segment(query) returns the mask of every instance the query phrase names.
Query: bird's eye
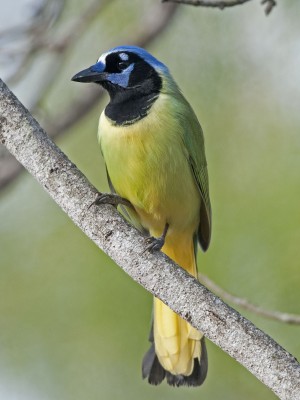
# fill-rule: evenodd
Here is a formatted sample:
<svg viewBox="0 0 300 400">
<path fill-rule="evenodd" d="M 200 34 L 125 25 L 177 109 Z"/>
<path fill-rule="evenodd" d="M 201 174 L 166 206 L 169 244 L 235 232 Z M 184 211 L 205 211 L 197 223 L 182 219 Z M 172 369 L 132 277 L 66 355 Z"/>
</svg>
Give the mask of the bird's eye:
<svg viewBox="0 0 300 400">
<path fill-rule="evenodd" d="M 122 61 L 118 62 L 118 69 L 121 70 L 121 71 L 126 69 L 130 64 L 128 61 Z"/>
</svg>

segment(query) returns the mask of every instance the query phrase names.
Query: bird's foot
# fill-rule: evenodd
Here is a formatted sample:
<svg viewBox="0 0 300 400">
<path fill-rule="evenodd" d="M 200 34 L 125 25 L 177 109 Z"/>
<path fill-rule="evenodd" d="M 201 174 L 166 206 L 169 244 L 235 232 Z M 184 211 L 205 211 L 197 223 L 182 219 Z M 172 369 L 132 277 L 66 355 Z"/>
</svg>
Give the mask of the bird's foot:
<svg viewBox="0 0 300 400">
<path fill-rule="evenodd" d="M 102 193 L 98 192 L 95 200 L 90 205 L 88 208 L 90 208 L 94 205 L 110 204 L 111 205 L 115 207 L 116 207 L 121 204 L 128 207 L 133 208 L 132 204 L 126 199 L 116 194 L 112 193 Z"/>
<path fill-rule="evenodd" d="M 166 223 L 163 234 L 160 237 L 156 238 L 152 236 L 148 237 L 145 241 L 147 245 L 145 251 L 148 251 L 152 253 L 158 251 L 160 251 L 163 246 L 164 246 L 165 242 L 166 235 L 170 224 Z"/>
<path fill-rule="evenodd" d="M 145 242 L 147 245 L 145 251 L 153 252 L 160 251 L 163 246 L 165 241 L 163 237 L 156 238 L 152 236 L 146 238 Z"/>
</svg>

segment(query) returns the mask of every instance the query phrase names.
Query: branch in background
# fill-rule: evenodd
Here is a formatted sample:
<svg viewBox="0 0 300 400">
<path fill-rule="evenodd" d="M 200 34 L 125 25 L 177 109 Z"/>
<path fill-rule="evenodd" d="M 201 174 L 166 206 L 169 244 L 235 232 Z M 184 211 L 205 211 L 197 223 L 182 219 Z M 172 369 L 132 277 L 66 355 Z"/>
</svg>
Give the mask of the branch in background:
<svg viewBox="0 0 300 400">
<path fill-rule="evenodd" d="M 6 41 L 13 40 L 16 38 L 23 38 L 27 35 L 32 36 L 39 34 L 44 34 L 45 30 L 54 23 L 60 16 L 62 12 L 65 5 L 65 0 L 41 0 L 36 4 L 32 4 L 32 7 L 27 7 L 27 11 L 31 10 L 31 15 L 23 20 L 21 26 L 20 24 L 11 26 L 7 28 L 0 28 L 0 42 L 4 40 Z"/>
<path fill-rule="evenodd" d="M 0 79 L 0 140 L 8 149 L 29 171 L 56 202 L 69 216 L 78 227 L 117 263 L 121 268 L 146 289 L 161 300 L 198 330 L 202 331 L 208 338 L 243 365 L 276 394 L 281 400 L 300 400 L 300 365 L 297 360 L 271 338 L 227 305 L 161 252 L 153 254 L 146 251 L 146 245 L 144 237 L 123 219 L 113 206 L 89 207 L 95 197 L 96 191 L 82 174 L 55 145 L 26 109 Z"/>
<path fill-rule="evenodd" d="M 4 42 L 7 47 L 7 42 L 13 42 L 20 41 L 19 47 L 16 47 L 12 50 L 2 52 L 6 49 L 1 48 L 1 53 L 4 53 L 5 58 L 17 58 L 13 64 L 15 68 L 8 79 L 7 79 L 10 84 L 14 84 L 21 80 L 24 75 L 32 65 L 33 59 L 38 50 L 44 50 L 44 48 L 37 48 L 36 43 L 42 41 L 50 31 L 50 37 L 54 33 L 50 30 L 52 26 L 60 17 L 65 4 L 65 0 L 61 0 L 51 1 L 43 0 L 36 9 L 32 17 L 24 20 L 22 26 L 11 27 L 1 32 L 0 33 L 0 42 Z"/>
<path fill-rule="evenodd" d="M 242 5 L 252 0 L 162 0 L 162 2 L 170 2 L 179 4 L 183 4 L 195 6 L 200 6 L 204 7 L 217 8 L 223 10 L 226 8 L 233 7 L 238 5 Z M 260 4 L 266 4 L 265 13 L 267 15 L 269 15 L 273 8 L 276 4 L 276 0 L 262 0 Z"/>
<path fill-rule="evenodd" d="M 69 129 L 88 113 L 101 99 L 104 94 L 95 88 L 91 87 L 86 97 L 78 99 L 71 103 L 66 111 L 65 109 L 63 114 L 54 118 L 49 118 L 45 120 L 45 125 L 50 136 L 56 138 Z M 162 33 L 170 23 L 174 16 L 177 8 L 177 4 L 169 4 L 163 7 L 156 5 L 148 15 L 155 15 L 155 20 L 149 18 L 145 20 L 141 26 L 139 34 L 135 33 L 134 38 L 130 39 L 124 39 L 124 42 L 134 44 L 142 47 L 146 47 Z M 4 153 L 0 152 L 0 190 L 4 188 L 18 177 L 23 168 L 8 152 Z M 73 37 L 76 38 L 76 34 L 69 31 L 60 42 L 55 40 L 52 46 L 57 49 L 63 47 L 65 52 L 74 44 Z M 78 22 L 78 26 L 80 25 L 81 33 L 86 26 L 86 21 L 90 22 L 93 16 L 91 11 L 95 11 L 96 3 L 92 3 L 84 13 L 85 17 L 84 22 Z M 98 13 L 107 2 L 102 2 L 100 8 L 98 5 Z M 72 27 L 77 27 L 76 21 Z"/>
<path fill-rule="evenodd" d="M 56 39 L 53 30 L 49 30 L 44 27 L 42 31 L 40 31 L 39 25 L 34 23 L 30 33 L 32 37 L 30 44 L 26 49 L 24 58 L 21 66 L 13 76 L 8 79 L 9 84 L 15 84 L 21 80 L 34 60 L 35 55 L 41 51 L 44 52 L 46 51 L 57 54 L 56 61 L 61 64 L 62 60 L 60 56 L 78 40 L 78 39 L 103 10 L 107 5 L 111 3 L 111 0 L 95 0 L 86 7 L 86 8 L 82 10 L 78 19 L 74 21 L 64 34 Z M 56 75 L 57 69 L 52 67 L 52 79 L 48 79 L 52 84 L 52 80 Z M 48 73 L 51 73 L 51 69 Z"/>
<path fill-rule="evenodd" d="M 201 283 L 203 283 L 208 289 L 212 291 L 223 299 L 240 307 L 246 310 L 269 319 L 289 324 L 293 324 L 297 325 L 300 324 L 300 315 L 285 313 L 276 311 L 272 311 L 264 309 L 249 302 L 245 299 L 237 297 L 229 293 L 215 283 L 206 276 L 198 272 L 198 277 Z"/>
<path fill-rule="evenodd" d="M 39 44 L 42 48 L 46 46 L 50 51 L 61 53 L 75 43 L 78 39 L 84 32 L 93 22 L 99 15 L 104 9 L 107 5 L 111 4 L 112 0 L 104 0 L 100 1 L 98 0 L 94 0 L 80 13 L 80 17 L 73 23 L 66 33 L 62 37 L 57 39 L 53 41 L 49 36 L 43 41 Z"/>
</svg>

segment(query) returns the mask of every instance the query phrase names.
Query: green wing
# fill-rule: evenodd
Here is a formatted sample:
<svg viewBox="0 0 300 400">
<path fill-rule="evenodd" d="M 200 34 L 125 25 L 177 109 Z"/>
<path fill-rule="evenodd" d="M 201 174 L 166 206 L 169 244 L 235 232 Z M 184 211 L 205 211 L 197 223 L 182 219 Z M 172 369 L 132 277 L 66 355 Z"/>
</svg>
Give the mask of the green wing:
<svg viewBox="0 0 300 400">
<path fill-rule="evenodd" d="M 205 155 L 204 140 L 202 129 L 196 116 L 189 103 L 185 100 L 186 106 L 186 116 L 183 127 L 183 139 L 185 147 L 187 151 L 188 160 L 202 199 L 200 210 L 200 222 L 198 230 L 198 239 L 202 249 L 206 251 L 209 247 L 211 235 L 211 222 L 212 218 L 211 213 L 211 207 L 209 195 L 209 184 L 208 179 L 207 164 Z"/>
</svg>

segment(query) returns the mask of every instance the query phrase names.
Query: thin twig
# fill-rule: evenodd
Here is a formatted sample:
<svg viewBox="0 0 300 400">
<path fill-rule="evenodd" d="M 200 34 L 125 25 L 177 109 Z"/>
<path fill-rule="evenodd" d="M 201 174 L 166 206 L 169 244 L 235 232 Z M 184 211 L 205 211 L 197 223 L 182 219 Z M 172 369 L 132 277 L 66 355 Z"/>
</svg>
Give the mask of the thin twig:
<svg viewBox="0 0 300 400">
<path fill-rule="evenodd" d="M 244 4 L 245 3 L 250 1 L 252 0 L 227 0 L 229 1 L 223 0 L 218 0 L 214 1 L 208 0 L 162 0 L 162 2 L 170 2 L 195 6 L 201 6 L 205 7 L 218 8 L 222 10 L 226 8 Z"/>
<path fill-rule="evenodd" d="M 267 318 L 284 323 L 297 325 L 300 324 L 300 315 L 294 314 L 285 313 L 276 311 L 267 310 L 261 307 L 255 305 L 251 303 L 247 300 L 233 295 L 229 293 L 219 286 L 205 275 L 198 272 L 198 278 L 205 286 L 223 299 L 240 307 L 246 310 Z"/>
<path fill-rule="evenodd" d="M 252 0 L 196 0 L 162 0 L 162 2 L 170 2 L 180 4 L 190 5 L 194 6 L 198 6 L 214 8 L 218 8 L 222 10 L 226 8 L 233 7 L 238 5 L 242 5 Z M 266 4 L 265 13 L 268 16 L 276 4 L 276 0 L 262 0 L 260 4 Z"/>
<path fill-rule="evenodd" d="M 267 15 L 269 15 L 272 10 L 276 5 L 277 4 L 275 0 L 262 0 L 261 3 L 262 5 L 266 4 L 265 13 Z"/>
<path fill-rule="evenodd" d="M 297 360 L 270 337 L 204 287 L 199 281 L 177 265 L 160 251 L 153 254 L 146 251 L 145 238 L 124 220 L 113 206 L 106 206 L 88 208 L 95 197 L 96 191 L 76 167 L 50 139 L 32 116 L 9 90 L 0 79 L 0 140 L 8 149 L 24 165 L 62 209 L 66 212 L 78 227 L 104 251 L 127 273 L 137 282 L 167 305 L 179 315 L 244 366 L 275 393 L 282 400 L 300 400 L 300 365 Z"/>
</svg>

